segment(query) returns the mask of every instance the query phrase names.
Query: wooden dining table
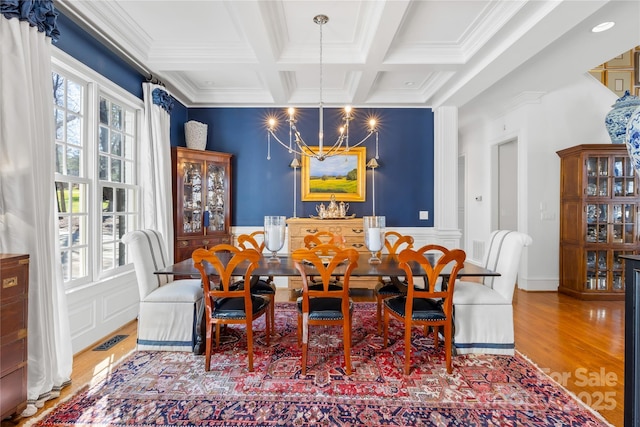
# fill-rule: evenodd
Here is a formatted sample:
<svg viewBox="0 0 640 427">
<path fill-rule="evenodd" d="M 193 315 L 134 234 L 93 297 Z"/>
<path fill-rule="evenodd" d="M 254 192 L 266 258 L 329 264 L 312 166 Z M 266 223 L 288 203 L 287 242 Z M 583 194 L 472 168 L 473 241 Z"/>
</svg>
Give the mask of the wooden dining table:
<svg viewBox="0 0 640 427">
<path fill-rule="evenodd" d="M 405 270 L 398 265 L 397 258 L 386 254 L 380 255 L 380 264 L 373 264 L 369 263 L 370 256 L 366 254 L 360 254 L 357 266 L 351 271 L 351 276 L 377 277 L 382 276 L 406 276 Z M 299 273 L 290 254 L 284 254 L 278 255 L 278 262 L 271 261 L 269 254 L 262 256 L 257 267 L 253 272 L 253 276 L 298 276 Z M 156 271 L 155 274 L 165 274 L 180 277 L 188 277 L 197 278 L 201 275 L 194 265 L 193 260 L 190 258 Z M 501 274 L 466 261 L 464 267 L 458 273 L 458 277 L 473 277 L 497 276 Z M 198 327 L 200 334 L 194 347 L 194 353 L 202 355 L 204 348 L 204 323 L 201 318 L 201 323 Z M 411 264 L 414 276 L 423 276 L 425 271 L 417 264 Z M 237 276 L 243 276 L 246 271 L 247 263 L 240 263 L 236 268 Z M 209 264 L 205 262 L 205 270 L 212 278 L 217 276 L 215 269 Z M 443 282 L 446 286 L 452 265 L 442 271 Z M 334 276 L 341 276 L 345 270 L 345 266 L 338 266 L 334 271 Z M 305 265 L 308 274 L 312 275 L 316 268 L 311 265 Z M 432 256 L 432 264 L 435 264 L 435 257 L 430 254 L 426 254 L 428 258 Z M 219 255 L 224 263 L 224 253 Z"/>
<path fill-rule="evenodd" d="M 380 255 L 380 264 L 369 264 L 370 255 L 360 254 L 357 267 L 352 271 L 351 276 L 368 276 L 372 277 L 383 276 L 405 276 L 405 271 L 399 265 L 396 258 L 386 254 Z M 253 271 L 253 276 L 296 276 L 300 274 L 296 268 L 290 254 L 277 255 L 279 262 L 270 261 L 268 256 L 261 257 L 258 267 Z M 192 259 L 187 259 L 154 272 L 158 274 L 165 274 L 181 276 L 199 277 L 200 273 L 195 267 Z M 458 277 L 471 277 L 497 276 L 501 274 L 466 261 L 463 269 L 459 271 Z M 425 274 L 419 265 L 415 264 L 411 266 L 414 275 L 420 276 Z M 246 264 L 240 263 L 237 268 L 238 276 L 242 276 L 246 270 Z M 205 264 L 205 271 L 215 277 L 216 273 L 212 266 Z M 339 265 L 335 271 L 335 275 L 340 275 L 344 273 L 345 267 Z M 451 268 L 444 270 L 441 275 L 447 277 Z M 310 272 L 316 269 L 309 265 Z M 432 263 L 436 261 L 434 256 Z"/>
</svg>

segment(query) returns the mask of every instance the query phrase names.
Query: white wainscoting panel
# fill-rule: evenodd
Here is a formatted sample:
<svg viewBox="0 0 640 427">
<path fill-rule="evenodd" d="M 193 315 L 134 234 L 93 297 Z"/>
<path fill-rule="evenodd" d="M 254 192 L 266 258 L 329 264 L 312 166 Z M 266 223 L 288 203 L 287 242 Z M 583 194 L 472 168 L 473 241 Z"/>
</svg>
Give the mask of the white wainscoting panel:
<svg viewBox="0 0 640 427">
<path fill-rule="evenodd" d="M 132 270 L 128 273 L 83 287 L 69 290 L 67 296 L 72 342 L 72 350 L 74 354 L 98 344 L 107 336 L 137 317 L 139 302 L 139 295 L 134 271 Z"/>
</svg>

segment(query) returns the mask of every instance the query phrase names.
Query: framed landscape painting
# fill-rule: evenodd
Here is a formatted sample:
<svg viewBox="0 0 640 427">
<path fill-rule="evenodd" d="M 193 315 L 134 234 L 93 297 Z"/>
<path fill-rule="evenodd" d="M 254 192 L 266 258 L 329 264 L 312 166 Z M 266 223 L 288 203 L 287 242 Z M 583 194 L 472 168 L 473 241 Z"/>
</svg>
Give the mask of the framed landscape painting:
<svg viewBox="0 0 640 427">
<path fill-rule="evenodd" d="M 335 195 L 337 201 L 365 201 L 366 165 L 365 167 L 366 147 L 358 147 L 347 150 L 341 148 L 337 154 L 322 161 L 303 155 L 301 172 L 302 180 L 301 187 L 302 201 L 329 201 L 331 195 Z M 311 147 L 317 152 L 318 147 Z"/>
</svg>

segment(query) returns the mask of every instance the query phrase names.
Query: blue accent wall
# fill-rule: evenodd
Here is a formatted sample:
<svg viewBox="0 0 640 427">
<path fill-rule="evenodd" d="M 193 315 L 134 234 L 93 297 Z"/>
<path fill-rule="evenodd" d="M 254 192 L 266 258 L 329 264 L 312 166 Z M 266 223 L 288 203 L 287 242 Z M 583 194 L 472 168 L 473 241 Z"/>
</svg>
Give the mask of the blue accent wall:
<svg viewBox="0 0 640 427">
<path fill-rule="evenodd" d="M 263 108 L 190 108 L 188 112 L 188 119 L 206 123 L 208 127 L 207 150 L 233 153 L 233 225 L 248 226 L 261 224 L 264 215 L 293 215 L 293 170 L 288 166 L 293 157 L 288 150 L 272 140 L 271 145 L 271 160 L 267 160 L 267 133 L 265 127 L 266 117 L 283 109 Z M 376 214 L 386 216 L 388 226 L 433 226 L 433 214 L 427 222 L 419 220 L 419 210 L 426 210 L 433 213 L 433 149 L 433 114 L 431 109 L 381 108 L 356 111 L 356 118 L 351 125 L 350 139 L 353 145 L 365 135 L 355 131 L 364 128 L 366 118 L 372 115 L 379 119 L 379 168 L 375 170 Z M 310 145 L 318 145 L 311 142 L 318 134 L 318 109 L 302 109 L 297 127 Z M 349 213 L 355 213 L 358 217 L 372 214 L 372 172 L 366 169 L 366 202 L 349 202 Z M 316 214 L 315 206 L 321 202 L 300 202 L 300 168 L 296 173 L 297 185 L 297 215 L 301 218 Z M 329 129 L 337 129 L 339 110 L 325 108 L 325 144 L 336 139 Z M 375 155 L 375 138 L 371 137 L 365 144 L 367 161 Z M 282 139 L 288 140 L 288 132 L 282 124 Z"/>
<path fill-rule="evenodd" d="M 176 101 L 170 115 L 170 136 L 171 146 L 186 146 L 185 139 L 184 129 L 184 125 L 188 120 L 188 109 L 182 104 Z"/>
<path fill-rule="evenodd" d="M 207 150 L 227 152 L 233 154 L 232 213 L 232 226 L 260 226 L 265 215 L 293 215 L 293 187 L 294 171 L 289 166 L 292 156 L 286 149 L 271 141 L 271 160 L 267 160 L 267 133 L 265 127 L 267 115 L 284 115 L 284 108 L 189 108 L 176 101 L 171 112 L 171 146 L 185 146 L 184 123 L 189 120 L 195 120 L 208 124 Z M 388 227 L 402 227 L 433 226 L 434 198 L 433 190 L 434 136 L 434 123 L 432 109 L 382 108 L 378 109 L 356 109 L 356 118 L 351 125 L 350 137 L 353 145 L 363 136 L 356 131 L 363 127 L 367 117 L 376 116 L 379 121 L 379 168 L 375 170 L 376 214 L 386 216 Z M 144 76 L 61 13 L 57 19 L 61 34 L 56 46 L 141 99 Z M 311 145 L 317 145 L 311 140 L 318 135 L 318 109 L 302 109 L 299 113 L 298 128 Z M 366 202 L 350 202 L 349 214 L 355 213 L 358 217 L 372 214 L 372 171 L 366 169 Z M 315 206 L 321 202 L 300 202 L 300 168 L 296 172 L 297 185 L 297 217 L 316 215 Z M 334 141 L 335 135 L 329 129 L 335 129 L 339 114 L 337 109 L 325 108 L 325 142 Z M 374 137 L 364 145 L 367 149 L 367 161 L 376 154 Z M 426 210 L 432 213 L 427 221 L 419 221 L 418 216 L 420 210 Z"/>
</svg>

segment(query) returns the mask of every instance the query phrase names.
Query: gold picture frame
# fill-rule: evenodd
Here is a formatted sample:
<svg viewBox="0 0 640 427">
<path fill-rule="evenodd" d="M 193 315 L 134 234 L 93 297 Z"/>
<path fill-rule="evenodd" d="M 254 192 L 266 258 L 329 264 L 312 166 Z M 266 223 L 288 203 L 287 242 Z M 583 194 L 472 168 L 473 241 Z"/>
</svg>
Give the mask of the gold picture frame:
<svg viewBox="0 0 640 427">
<path fill-rule="evenodd" d="M 634 70 L 607 70 L 606 75 L 606 86 L 610 89 L 620 97 L 623 96 L 625 91 L 627 90 L 631 93 L 633 93 L 633 88 Z"/>
<path fill-rule="evenodd" d="M 340 148 L 337 154 L 320 161 L 312 157 L 302 156 L 301 174 L 302 178 L 301 189 L 301 201 L 328 201 L 334 194 L 337 201 L 365 201 L 366 187 L 366 146 L 348 149 Z M 319 147 L 311 147 L 316 153 Z"/>
</svg>

